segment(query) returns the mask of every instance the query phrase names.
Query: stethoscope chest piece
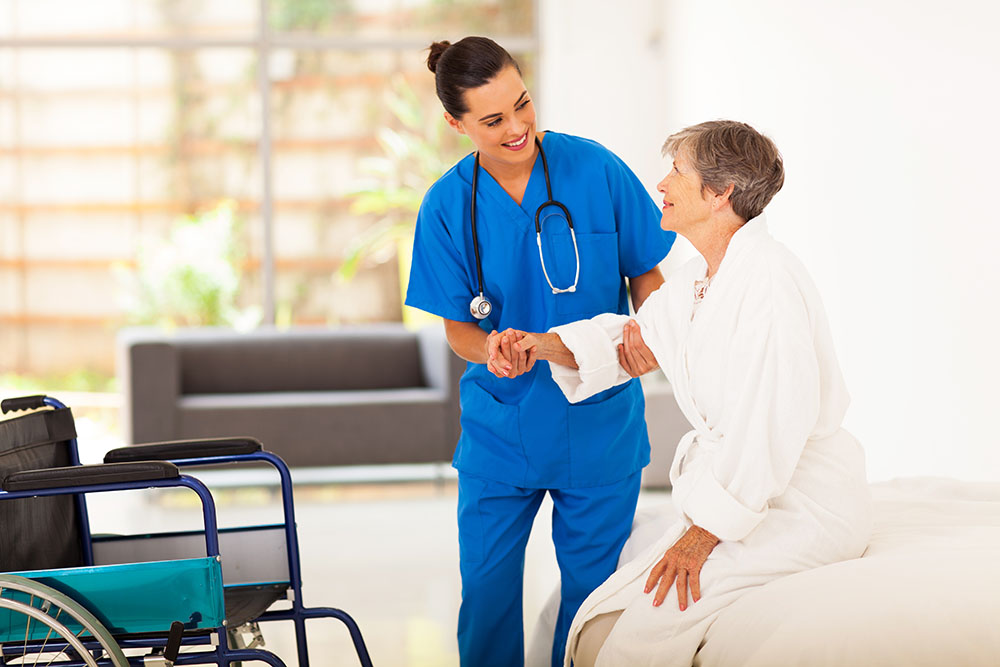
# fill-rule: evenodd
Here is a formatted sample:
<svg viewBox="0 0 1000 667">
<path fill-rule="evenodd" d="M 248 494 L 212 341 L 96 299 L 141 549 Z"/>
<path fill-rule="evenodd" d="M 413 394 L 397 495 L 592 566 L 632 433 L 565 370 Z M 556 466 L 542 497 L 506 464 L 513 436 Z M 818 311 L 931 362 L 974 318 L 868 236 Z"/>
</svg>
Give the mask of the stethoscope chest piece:
<svg viewBox="0 0 1000 667">
<path fill-rule="evenodd" d="M 492 313 L 492 306 L 489 300 L 482 295 L 478 295 L 470 302 L 470 311 L 473 317 L 479 320 L 486 319 Z"/>
</svg>

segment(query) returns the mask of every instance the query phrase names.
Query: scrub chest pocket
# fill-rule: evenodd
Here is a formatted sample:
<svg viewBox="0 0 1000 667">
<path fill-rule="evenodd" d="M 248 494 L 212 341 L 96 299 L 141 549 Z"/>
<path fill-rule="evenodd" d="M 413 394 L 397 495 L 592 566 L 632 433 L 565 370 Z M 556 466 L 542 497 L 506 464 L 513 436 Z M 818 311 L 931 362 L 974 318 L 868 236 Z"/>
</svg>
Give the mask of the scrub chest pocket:
<svg viewBox="0 0 1000 667">
<path fill-rule="evenodd" d="M 560 315 L 576 315 L 589 317 L 600 313 L 617 311 L 622 281 L 619 265 L 618 233 L 606 233 L 590 234 L 576 233 L 576 239 L 580 257 L 580 269 L 579 282 L 575 292 L 552 295 L 555 301 L 556 312 Z M 576 258 L 571 235 L 561 230 L 559 233 L 542 233 L 542 243 L 546 264 L 553 285 L 558 288 L 564 288 L 573 284 L 576 272 Z"/>
</svg>

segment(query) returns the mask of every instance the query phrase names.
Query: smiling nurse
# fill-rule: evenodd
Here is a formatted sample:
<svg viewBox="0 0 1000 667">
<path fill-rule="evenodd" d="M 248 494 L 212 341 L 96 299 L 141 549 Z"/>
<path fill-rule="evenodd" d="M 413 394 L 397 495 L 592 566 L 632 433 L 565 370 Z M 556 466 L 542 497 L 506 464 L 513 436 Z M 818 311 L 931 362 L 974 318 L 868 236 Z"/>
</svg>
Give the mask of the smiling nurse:
<svg viewBox="0 0 1000 667">
<path fill-rule="evenodd" d="M 457 637 L 463 666 L 523 665 L 524 653 L 522 606 L 524 552 L 535 514 L 547 491 L 553 500 L 552 535 L 561 574 L 561 601 L 551 663 L 561 665 L 569 625 L 582 601 L 615 570 L 622 546 L 629 534 L 639 490 L 640 470 L 650 461 L 641 387 L 636 379 L 571 406 L 553 381 L 548 363 L 512 350 L 518 331 L 539 331 L 606 312 L 628 313 L 626 278 L 635 310 L 664 281 L 657 267 L 676 237 L 659 229 L 660 211 L 631 171 L 617 156 L 593 141 L 554 132 L 536 132 L 535 109 L 515 61 L 501 46 L 484 37 L 467 37 L 456 43 L 433 43 L 428 60 L 449 126 L 470 138 L 477 149 L 442 176 L 425 194 L 418 217 L 406 304 L 444 317 L 448 341 L 457 354 L 470 362 L 460 384 L 462 430 L 453 463 L 459 472 L 458 514 L 462 595 Z"/>
</svg>

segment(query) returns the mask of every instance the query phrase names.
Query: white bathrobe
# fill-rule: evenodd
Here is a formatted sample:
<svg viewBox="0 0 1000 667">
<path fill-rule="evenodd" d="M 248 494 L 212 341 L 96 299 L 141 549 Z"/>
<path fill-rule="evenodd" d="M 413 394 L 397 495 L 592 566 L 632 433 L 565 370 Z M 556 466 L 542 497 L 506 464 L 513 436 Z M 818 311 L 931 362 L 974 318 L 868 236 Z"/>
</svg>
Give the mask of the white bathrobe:
<svg viewBox="0 0 1000 667">
<path fill-rule="evenodd" d="M 694 428 L 679 442 L 670 473 L 673 501 L 682 518 L 585 600 L 570 629 L 566 665 L 570 665 L 582 624 L 601 613 L 624 610 L 599 655 L 598 666 L 689 666 L 716 615 L 735 599 L 779 577 L 862 555 L 870 533 L 871 511 L 862 450 L 853 436 L 840 427 L 849 402 L 819 294 L 799 260 L 769 235 L 763 216 L 746 223 L 732 238 L 723 261 L 698 308 L 694 311 L 694 282 L 706 278 L 707 263 L 699 256 L 684 266 L 644 303 L 636 316 L 643 336 L 670 382 L 679 406 Z M 617 348 L 627 316 L 607 314 L 552 329 L 574 354 L 580 370 L 552 365 L 553 377 L 573 403 L 629 379 L 618 362 Z M 650 569 L 693 523 L 721 538 L 700 572 L 702 599 L 681 613 L 673 586 L 660 608 L 642 591 Z"/>
</svg>

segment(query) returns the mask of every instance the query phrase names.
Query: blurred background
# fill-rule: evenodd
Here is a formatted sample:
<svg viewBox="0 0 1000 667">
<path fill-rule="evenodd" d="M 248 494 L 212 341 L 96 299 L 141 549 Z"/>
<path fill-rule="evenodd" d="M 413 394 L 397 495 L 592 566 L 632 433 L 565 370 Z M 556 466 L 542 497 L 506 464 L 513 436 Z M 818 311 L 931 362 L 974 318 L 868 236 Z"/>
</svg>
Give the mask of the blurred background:
<svg viewBox="0 0 1000 667">
<path fill-rule="evenodd" d="M 1000 275 L 995 257 L 1000 235 L 992 206 L 998 175 L 997 6 L 993 3 L 880 0 L 823 2 L 633 0 L 610 8 L 594 0 L 230 0 L 0 0 L 0 386 L 14 390 L 80 390 L 114 420 L 114 332 L 125 324 L 260 326 L 330 325 L 406 319 L 418 325 L 421 317 L 400 307 L 415 211 L 425 187 L 470 148 L 444 126 L 423 51 L 431 40 L 483 33 L 496 38 L 517 57 L 538 103 L 540 126 L 595 138 L 620 154 L 653 190 L 664 169 L 658 149 L 669 132 L 706 119 L 728 117 L 747 121 L 773 137 L 786 157 L 787 183 L 769 209 L 772 230 L 806 260 L 825 298 L 854 402 L 848 424 L 867 446 L 873 480 L 914 473 L 997 478 L 1000 460 L 993 427 L 1000 357 L 995 343 Z M 681 246 L 665 263 L 667 273 L 691 252 Z"/>
<path fill-rule="evenodd" d="M 0 394 L 52 393 L 73 406 L 82 435 L 100 452 L 121 442 L 114 342 L 119 328 L 139 324 L 163 327 L 222 326 L 243 330 L 401 321 L 418 328 L 429 318 L 402 307 L 416 207 L 429 184 L 472 148 L 444 124 L 424 51 L 431 41 L 485 33 L 517 57 L 538 109 L 540 127 L 590 137 L 613 149 L 633 168 L 652 193 L 667 168 L 659 149 L 670 132 L 713 117 L 743 120 L 773 137 L 785 157 L 786 185 L 767 210 L 771 230 L 804 260 L 823 294 L 853 402 L 847 425 L 865 444 L 872 481 L 912 475 L 1000 480 L 1000 443 L 996 431 L 1000 353 L 995 339 L 1000 322 L 1000 223 L 995 212 L 1000 144 L 998 5 L 978 0 L 755 1 L 633 0 L 611 4 L 595 0 L 0 0 Z M 444 664 L 455 660 L 452 623 L 458 594 L 452 496 L 440 486 L 405 497 L 409 530 L 431 514 L 438 526 L 429 541 L 413 534 L 410 545 L 443 544 L 410 562 L 412 581 L 438 567 L 425 607 L 434 610 L 399 625 L 362 610 L 362 626 L 399 639 L 372 652 L 392 664 Z M 315 532 L 358 531 L 399 513 L 400 487 L 317 491 L 303 515 Z M 526 617 L 544 601 L 555 567 L 547 554 L 535 595 L 526 597 Z M 331 525 L 328 507 L 352 499 L 369 504 Z M 694 252 L 681 241 L 662 266 L 667 275 Z M 357 583 L 343 591 L 348 611 L 374 590 Z M 399 590 L 384 583 L 376 599 L 392 600 Z M 345 567 L 367 558 L 363 544 Z M 304 548 L 321 568 L 326 555 Z"/>
</svg>

